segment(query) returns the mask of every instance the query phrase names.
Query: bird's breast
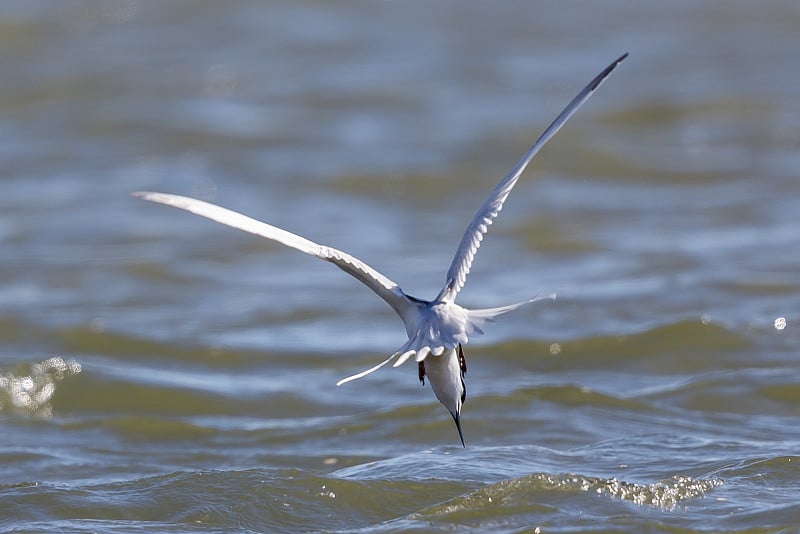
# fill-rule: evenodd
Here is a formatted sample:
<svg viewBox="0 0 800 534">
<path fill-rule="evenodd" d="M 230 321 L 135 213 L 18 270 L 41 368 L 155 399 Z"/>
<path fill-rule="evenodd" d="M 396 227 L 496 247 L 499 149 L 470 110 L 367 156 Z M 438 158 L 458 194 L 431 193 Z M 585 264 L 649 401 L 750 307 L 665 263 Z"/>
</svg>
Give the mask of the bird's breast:
<svg viewBox="0 0 800 534">
<path fill-rule="evenodd" d="M 465 390 L 461 372 L 461 368 L 458 357 L 457 349 L 447 349 L 439 356 L 429 355 L 425 360 L 425 373 L 438 400 L 453 414 L 460 414 L 463 394 Z"/>
</svg>

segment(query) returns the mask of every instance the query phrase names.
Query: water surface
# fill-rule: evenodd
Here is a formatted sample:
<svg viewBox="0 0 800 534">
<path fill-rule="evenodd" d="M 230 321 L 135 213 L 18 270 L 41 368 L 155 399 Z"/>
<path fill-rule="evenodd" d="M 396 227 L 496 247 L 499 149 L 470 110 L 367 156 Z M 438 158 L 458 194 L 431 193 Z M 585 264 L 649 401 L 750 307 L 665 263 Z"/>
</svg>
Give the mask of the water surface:
<svg viewBox="0 0 800 534">
<path fill-rule="evenodd" d="M 800 10 L 790 2 L 642 5 L 611 1 L 578 9 L 558 3 L 406 2 L 117 2 L 3 3 L 0 10 L 0 332 L 0 527 L 5 532 L 455 531 L 786 532 L 800 526 L 800 415 L 798 239 L 800 235 L 800 104 L 797 97 Z M 357 255 L 422 299 L 436 295 L 462 231 L 489 191 L 575 93 L 610 61 L 627 50 L 630 58 L 543 151 L 514 191 L 480 251 L 459 303 L 484 308 L 555 291 L 559 297 L 509 314 L 467 347 L 469 396 L 462 416 L 467 448 L 462 449 L 450 418 L 410 364 L 337 388 L 335 381 L 380 361 L 404 342 L 403 326 L 380 299 L 328 264 L 184 213 L 131 199 L 134 190 L 158 190 L 208 199 Z"/>
</svg>

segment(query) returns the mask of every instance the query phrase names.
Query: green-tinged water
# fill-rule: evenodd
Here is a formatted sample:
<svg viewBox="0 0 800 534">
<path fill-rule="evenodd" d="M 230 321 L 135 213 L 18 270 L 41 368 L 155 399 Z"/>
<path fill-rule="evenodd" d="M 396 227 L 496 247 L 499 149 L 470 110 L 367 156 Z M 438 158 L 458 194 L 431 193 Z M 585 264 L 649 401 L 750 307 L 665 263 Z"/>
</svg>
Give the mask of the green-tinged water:
<svg viewBox="0 0 800 534">
<path fill-rule="evenodd" d="M 800 531 L 800 281 L 800 104 L 796 89 L 800 72 L 800 10 L 790 2 L 649 5 L 620 2 L 575 6 L 521 2 L 118 2 L 6 2 L 0 5 L 0 399 L 0 532 L 719 532 L 780 533 Z M 626 50 L 631 56 L 546 147 L 514 190 L 478 253 L 460 304 L 485 308 L 557 291 L 559 296 L 509 313 L 466 347 L 468 398 L 461 416 L 467 447 L 462 449 L 453 421 L 411 363 L 336 388 L 337 380 L 376 364 L 406 341 L 403 326 L 383 302 L 330 264 L 175 210 L 133 199 L 135 190 L 158 190 L 208 199 L 358 256 L 422 299 L 435 297 L 464 228 L 491 189 L 581 86 Z"/>
</svg>

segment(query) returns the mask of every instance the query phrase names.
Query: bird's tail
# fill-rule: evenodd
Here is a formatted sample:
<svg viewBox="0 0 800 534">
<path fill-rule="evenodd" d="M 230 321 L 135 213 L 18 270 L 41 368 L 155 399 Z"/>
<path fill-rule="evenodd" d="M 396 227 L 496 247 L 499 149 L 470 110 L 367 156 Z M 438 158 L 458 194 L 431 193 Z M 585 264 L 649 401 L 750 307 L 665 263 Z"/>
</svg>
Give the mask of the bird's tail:
<svg viewBox="0 0 800 534">
<path fill-rule="evenodd" d="M 546 299 L 555 300 L 556 293 L 540 294 L 528 300 L 512 304 L 494 308 L 476 309 L 467 310 L 469 318 L 470 334 L 478 335 L 483 334 L 483 327 L 488 322 L 493 322 L 496 317 L 514 310 L 526 304 Z"/>
<path fill-rule="evenodd" d="M 362 378 L 378 370 L 389 363 L 393 360 L 399 357 L 399 362 L 402 363 L 411 355 L 415 354 L 416 350 L 413 346 L 417 340 L 416 337 L 412 337 L 394 353 L 380 363 L 366 370 L 340 380 L 335 384 L 338 386 L 351 381 Z"/>
<path fill-rule="evenodd" d="M 483 335 L 483 326 L 488 322 L 493 322 L 495 317 L 514 310 L 526 304 L 545 299 L 555 300 L 556 293 L 540 295 L 528 300 L 500 307 L 471 310 L 464 310 L 468 313 L 466 329 L 451 335 L 452 339 L 442 336 L 442 332 L 424 332 L 421 328 L 394 353 L 380 363 L 366 370 L 340 380 L 336 385 L 340 386 L 345 383 L 364 377 L 378 370 L 394 360 L 394 367 L 400 366 L 413 356 L 418 362 L 425 360 L 428 355 L 441 356 L 447 349 L 452 350 L 460 343 L 466 343 L 471 335 Z"/>
</svg>

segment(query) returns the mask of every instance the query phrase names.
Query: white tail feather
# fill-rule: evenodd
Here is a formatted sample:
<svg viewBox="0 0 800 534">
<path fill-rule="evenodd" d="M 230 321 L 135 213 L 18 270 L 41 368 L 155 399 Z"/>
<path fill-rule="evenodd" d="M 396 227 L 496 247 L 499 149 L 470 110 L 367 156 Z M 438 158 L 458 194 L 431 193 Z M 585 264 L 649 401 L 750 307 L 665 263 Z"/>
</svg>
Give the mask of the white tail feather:
<svg viewBox="0 0 800 534">
<path fill-rule="evenodd" d="M 393 367 L 398 367 L 400 366 L 407 361 L 410 357 L 414 355 L 416 351 L 412 350 L 407 350 L 407 351 L 401 354 L 398 358 L 393 365 Z"/>
</svg>

